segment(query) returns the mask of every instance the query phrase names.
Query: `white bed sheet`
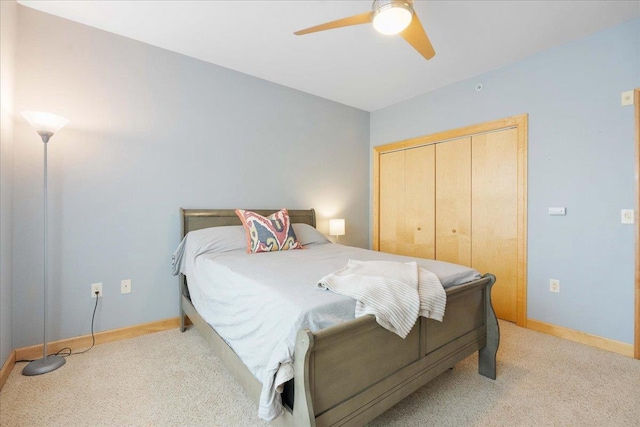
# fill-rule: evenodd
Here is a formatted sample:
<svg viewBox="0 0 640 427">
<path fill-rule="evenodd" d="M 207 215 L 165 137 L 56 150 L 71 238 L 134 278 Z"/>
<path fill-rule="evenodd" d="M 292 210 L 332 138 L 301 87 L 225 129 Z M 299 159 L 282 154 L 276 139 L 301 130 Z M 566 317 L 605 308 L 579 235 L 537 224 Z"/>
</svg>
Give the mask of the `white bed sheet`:
<svg viewBox="0 0 640 427">
<path fill-rule="evenodd" d="M 354 318 L 356 301 L 317 287 L 319 279 L 345 266 L 349 259 L 363 260 L 414 261 L 437 275 L 445 288 L 477 279 L 481 276 L 476 270 L 448 263 L 393 255 L 330 243 L 310 245 L 301 250 L 248 254 L 243 250 L 218 253 L 197 253 L 197 249 L 190 248 L 188 239 L 185 248 L 185 261 L 181 263 L 181 272 L 186 275 L 192 303 L 198 312 L 232 348 L 263 386 L 258 416 L 271 421 L 283 412 L 280 397 L 281 386 L 294 376 L 292 366 L 296 334 L 301 329 L 320 330 Z"/>
</svg>

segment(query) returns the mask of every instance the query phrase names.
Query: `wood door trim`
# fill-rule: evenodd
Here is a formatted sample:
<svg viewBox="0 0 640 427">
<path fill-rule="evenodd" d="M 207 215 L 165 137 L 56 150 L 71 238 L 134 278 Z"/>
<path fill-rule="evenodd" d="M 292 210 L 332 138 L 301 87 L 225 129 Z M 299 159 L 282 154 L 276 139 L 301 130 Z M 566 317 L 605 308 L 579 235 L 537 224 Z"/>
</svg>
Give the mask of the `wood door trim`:
<svg viewBox="0 0 640 427">
<path fill-rule="evenodd" d="M 527 327 L 527 286 L 526 282 L 527 278 L 527 195 L 528 189 L 527 185 L 528 143 L 528 116 L 524 115 L 517 125 L 517 159 L 518 165 L 517 167 L 518 179 L 517 201 L 518 205 L 517 210 L 518 214 L 517 225 L 518 244 L 517 267 L 518 271 L 517 294 L 517 319 L 516 323 L 518 326 Z"/>
<path fill-rule="evenodd" d="M 374 152 L 381 154 L 388 152 L 418 147 L 423 145 L 427 145 L 479 134 L 484 133 L 498 131 L 510 128 L 518 128 L 522 125 L 523 121 L 526 123 L 528 115 L 524 114 L 468 126 L 461 128 L 449 130 L 437 133 L 404 140 L 374 147 Z"/>
<path fill-rule="evenodd" d="M 636 195 L 635 218 L 635 329 L 634 357 L 640 360 L 640 88 L 635 88 L 634 93 L 635 121 L 635 179 Z"/>
<path fill-rule="evenodd" d="M 527 174 L 528 120 L 528 114 L 524 114 L 464 127 L 374 147 L 373 152 L 373 179 L 372 246 L 373 250 L 379 250 L 379 217 L 380 189 L 379 176 L 380 155 L 389 152 L 419 147 L 419 146 L 433 144 L 453 139 L 512 128 L 517 128 L 518 160 L 518 196 L 517 200 L 518 208 L 517 226 L 518 230 L 518 250 L 517 261 L 518 276 L 516 288 L 517 295 L 516 300 L 517 326 L 527 327 Z"/>
<path fill-rule="evenodd" d="M 373 250 L 378 251 L 379 249 L 379 215 L 380 181 L 380 152 L 374 150 L 373 155 L 373 205 L 374 207 L 372 215 L 373 228 L 372 237 L 373 241 L 372 246 Z"/>
</svg>

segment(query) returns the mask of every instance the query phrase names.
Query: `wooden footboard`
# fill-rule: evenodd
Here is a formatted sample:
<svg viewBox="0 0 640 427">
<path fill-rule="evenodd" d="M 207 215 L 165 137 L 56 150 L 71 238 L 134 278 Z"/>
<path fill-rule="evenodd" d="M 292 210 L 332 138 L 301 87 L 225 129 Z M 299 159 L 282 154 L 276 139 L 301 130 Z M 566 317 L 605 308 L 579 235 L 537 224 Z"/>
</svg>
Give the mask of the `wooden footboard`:
<svg viewBox="0 0 640 427">
<path fill-rule="evenodd" d="M 498 323 L 491 305 L 491 288 L 496 278 L 488 273 L 482 279 L 447 290 L 447 307 L 443 323 L 421 317 L 405 340 L 379 326 L 373 316 L 366 316 L 314 333 L 308 330 L 298 332 L 295 352 L 294 401 L 293 410 L 285 406 L 285 414 L 273 421 L 272 425 L 297 426 L 360 426 L 382 413 L 411 393 L 474 352 L 479 351 L 479 374 L 496 379 L 496 354 L 499 343 Z M 182 279 L 181 318 L 187 315 L 198 329 L 212 345 L 217 354 L 257 404 L 261 385 L 220 337 L 199 315 L 192 306 L 186 293 L 186 286 Z"/>
<path fill-rule="evenodd" d="M 491 275 L 486 275 L 483 279 L 448 290 L 446 316 L 442 322 L 421 318 L 405 340 L 379 326 L 371 315 L 315 333 L 304 331 L 299 332 L 296 353 L 295 403 L 294 408 L 295 425 L 340 426 L 361 425 L 374 418 L 461 360 L 480 350 L 479 372 L 495 380 L 495 357 L 499 341 L 498 325 L 490 301 L 490 289 L 496 279 Z"/>
</svg>

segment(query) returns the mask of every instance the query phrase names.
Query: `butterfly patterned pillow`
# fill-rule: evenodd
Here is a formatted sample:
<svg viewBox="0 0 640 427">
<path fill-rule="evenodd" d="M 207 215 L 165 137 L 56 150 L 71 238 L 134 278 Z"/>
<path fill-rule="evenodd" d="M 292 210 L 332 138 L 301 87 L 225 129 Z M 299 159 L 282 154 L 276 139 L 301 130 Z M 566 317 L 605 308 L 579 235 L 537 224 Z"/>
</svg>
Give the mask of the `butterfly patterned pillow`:
<svg viewBox="0 0 640 427">
<path fill-rule="evenodd" d="M 247 241 L 247 253 L 252 253 L 276 251 L 298 249 L 302 249 L 302 245 L 298 241 L 291 224 L 287 209 L 283 209 L 270 215 L 265 217 L 254 212 L 240 209 L 236 209 L 236 213 L 241 220 L 246 231 Z"/>
</svg>

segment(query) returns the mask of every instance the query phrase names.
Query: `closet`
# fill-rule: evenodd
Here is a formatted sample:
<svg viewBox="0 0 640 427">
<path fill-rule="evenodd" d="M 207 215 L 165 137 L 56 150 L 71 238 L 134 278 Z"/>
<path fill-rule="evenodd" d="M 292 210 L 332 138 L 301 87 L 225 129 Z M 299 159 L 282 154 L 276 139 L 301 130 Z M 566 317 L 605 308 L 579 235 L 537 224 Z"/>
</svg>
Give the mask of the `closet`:
<svg viewBox="0 0 640 427">
<path fill-rule="evenodd" d="M 385 252 L 440 260 L 472 267 L 483 273 L 490 272 L 498 277 L 492 293 L 492 302 L 498 318 L 524 325 L 526 317 L 526 270 L 525 265 L 526 235 L 526 115 L 374 148 L 374 249 Z"/>
</svg>

